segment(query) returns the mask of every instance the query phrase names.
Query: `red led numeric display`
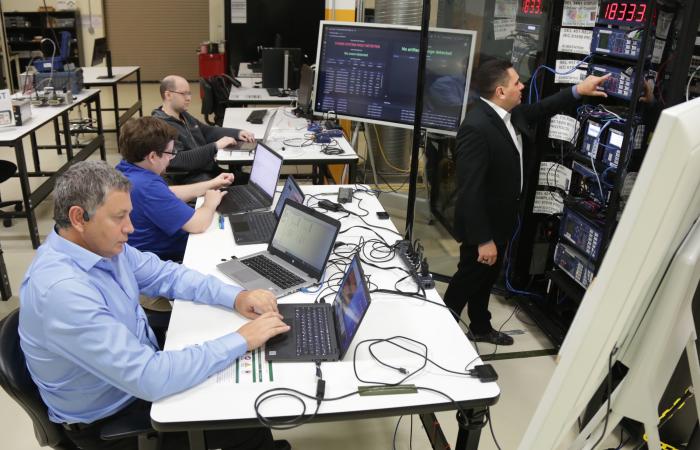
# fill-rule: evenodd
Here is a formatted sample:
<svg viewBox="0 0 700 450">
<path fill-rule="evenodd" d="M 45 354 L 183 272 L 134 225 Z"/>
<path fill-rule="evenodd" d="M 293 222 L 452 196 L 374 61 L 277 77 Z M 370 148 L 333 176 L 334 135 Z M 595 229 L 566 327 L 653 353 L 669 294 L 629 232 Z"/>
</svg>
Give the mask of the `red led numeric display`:
<svg viewBox="0 0 700 450">
<path fill-rule="evenodd" d="M 542 6 L 542 0 L 522 0 L 521 13 L 528 15 L 540 15 L 543 13 Z"/>
<path fill-rule="evenodd" d="M 646 20 L 647 4 L 642 2 L 637 2 L 603 1 L 601 5 L 601 18 L 598 20 L 605 23 L 619 24 L 636 23 L 641 23 Z"/>
</svg>

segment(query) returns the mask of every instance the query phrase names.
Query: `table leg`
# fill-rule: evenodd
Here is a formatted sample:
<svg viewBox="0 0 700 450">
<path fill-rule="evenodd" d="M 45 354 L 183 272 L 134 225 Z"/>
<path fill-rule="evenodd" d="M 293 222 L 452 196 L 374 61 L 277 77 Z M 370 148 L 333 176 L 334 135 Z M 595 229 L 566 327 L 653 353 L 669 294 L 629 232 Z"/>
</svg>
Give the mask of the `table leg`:
<svg viewBox="0 0 700 450">
<path fill-rule="evenodd" d="M 348 183 L 350 184 L 354 184 L 356 179 L 357 165 L 357 160 L 355 160 L 351 162 L 350 161 L 349 166 Z"/>
<path fill-rule="evenodd" d="M 142 100 L 141 81 L 140 68 L 136 70 L 137 84 L 137 96 L 141 106 L 139 108 L 139 117 L 143 117 L 143 104 Z"/>
<path fill-rule="evenodd" d="M 207 450 L 206 443 L 205 434 L 203 430 L 192 430 L 188 432 L 189 439 L 190 445 L 190 450 Z"/>
<path fill-rule="evenodd" d="M 39 152 L 37 140 L 36 135 L 33 130 L 30 134 L 30 139 L 32 155 L 34 166 L 34 172 L 40 172 L 41 170 L 40 165 Z"/>
<path fill-rule="evenodd" d="M 34 212 L 34 209 L 30 197 L 31 193 L 28 174 L 22 141 L 22 139 L 17 139 L 14 144 L 16 158 L 18 169 L 19 179 L 23 198 L 25 214 L 26 213 L 31 242 L 34 249 L 38 248 L 40 241 L 38 230 L 38 226 Z"/>
<path fill-rule="evenodd" d="M 487 423 L 487 409 L 483 408 L 476 408 L 464 411 L 467 415 L 466 420 L 462 418 L 462 414 L 458 411 L 456 416 L 459 428 L 455 450 L 477 450 L 480 438 L 481 430 Z"/>
<path fill-rule="evenodd" d="M 55 140 L 57 148 L 57 154 L 62 154 L 62 150 L 58 120 L 54 118 L 53 123 L 55 136 Z"/>
<path fill-rule="evenodd" d="M 63 131 L 65 143 L 67 159 L 69 163 L 73 158 L 73 149 L 71 139 L 69 114 L 67 110 L 61 114 L 63 125 Z"/>
<path fill-rule="evenodd" d="M 0 247 L 0 295 L 2 300 L 5 301 L 9 300 L 12 295 L 11 287 L 10 285 L 2 250 Z"/>
<path fill-rule="evenodd" d="M 101 103 L 100 94 L 98 93 L 94 100 L 95 104 L 95 108 L 97 121 L 97 131 L 98 135 L 104 136 L 103 124 L 102 120 L 101 107 Z M 105 139 L 103 139 L 100 148 L 100 156 L 103 161 L 106 161 L 106 154 Z"/>
<path fill-rule="evenodd" d="M 114 109 L 115 121 L 115 125 L 117 140 L 118 141 L 120 134 L 120 130 L 119 115 L 120 117 L 119 109 L 118 92 L 117 85 L 116 83 L 112 85 L 112 89 Z"/>
</svg>

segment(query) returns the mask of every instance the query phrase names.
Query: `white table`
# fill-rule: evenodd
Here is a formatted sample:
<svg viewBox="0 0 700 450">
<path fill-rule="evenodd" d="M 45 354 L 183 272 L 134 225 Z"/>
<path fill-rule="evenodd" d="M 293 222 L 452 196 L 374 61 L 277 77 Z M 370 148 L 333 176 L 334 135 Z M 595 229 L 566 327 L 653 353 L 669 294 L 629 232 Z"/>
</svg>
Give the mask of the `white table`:
<svg viewBox="0 0 700 450">
<path fill-rule="evenodd" d="M 262 78 L 248 77 L 246 78 L 240 78 L 241 87 L 232 86 L 229 95 L 229 102 L 241 105 L 242 104 L 290 104 L 297 101 L 296 91 L 285 97 L 271 96 L 266 89 L 262 88 Z"/>
<path fill-rule="evenodd" d="M 107 67 L 83 67 L 83 83 L 85 87 L 102 86 L 110 86 L 112 90 L 113 104 L 113 108 L 104 108 L 103 111 L 113 111 L 115 122 L 115 128 L 102 130 L 105 132 L 116 132 L 118 138 L 120 133 L 121 125 L 124 123 L 138 111 L 140 117 L 143 117 L 140 66 L 112 66 L 112 78 L 98 78 L 98 77 L 107 75 Z M 119 106 L 118 89 L 118 84 L 134 74 L 136 75 L 137 93 L 137 101 L 128 108 L 122 108 Z M 121 116 L 120 111 L 125 111 Z"/>
<path fill-rule="evenodd" d="M 328 164 L 348 164 L 349 180 L 354 182 L 357 164 L 359 158 L 352 146 L 345 137 L 335 138 L 335 142 L 343 150 L 342 154 L 335 155 L 323 154 L 323 144 L 315 144 L 300 146 L 302 142 L 308 141 L 307 120 L 295 117 L 291 112 L 292 108 L 280 107 L 275 115 L 267 140 L 265 144 L 283 156 L 283 165 L 314 165 L 314 180 L 317 181 L 321 178 L 316 176 L 316 169 L 324 170 L 324 175 L 329 176 Z M 248 130 L 255 134 L 256 139 L 263 139 L 266 129 L 275 109 L 269 109 L 262 124 L 251 124 L 245 120 L 252 111 L 260 108 L 227 108 L 222 126 Z M 218 163 L 233 166 L 251 165 L 255 156 L 246 152 L 219 150 L 216 157 Z"/>
<path fill-rule="evenodd" d="M 256 78 L 260 79 L 263 74 L 260 72 L 255 72 L 247 66 L 250 63 L 244 62 L 240 62 L 239 65 L 239 69 L 237 74 L 237 78 Z"/>
<path fill-rule="evenodd" d="M 38 229 L 34 210 L 51 192 L 57 176 L 68 168 L 73 163 L 84 160 L 99 148 L 101 160 L 106 160 L 106 153 L 101 116 L 100 89 L 85 89 L 80 93 L 75 95 L 73 103 L 56 106 L 37 107 L 31 106 L 32 116 L 20 127 L 0 127 L 0 146 L 14 147 L 23 199 L 24 210 L 11 213 L 13 217 L 27 219 L 33 248 L 37 248 L 40 244 Z M 96 136 L 89 143 L 80 145 L 81 150 L 77 154 L 73 154 L 74 145 L 72 144 L 69 117 L 69 111 L 81 104 L 94 105 L 94 110 L 98 112 Z M 45 148 L 56 149 L 60 151 L 65 148 L 67 157 L 66 163 L 56 171 L 42 171 L 39 158 L 39 149 Z M 49 122 L 53 122 L 56 145 L 37 145 L 36 130 Z M 34 171 L 28 171 L 23 143 L 23 137 L 30 136 L 32 154 L 34 165 Z M 29 176 L 36 177 L 49 177 L 44 183 L 32 191 L 29 182 Z M 62 119 L 63 131 L 59 130 L 58 118 Z M 62 134 L 65 142 L 60 143 Z"/>
<path fill-rule="evenodd" d="M 427 344 L 430 358 L 447 368 L 462 372 L 468 363 L 479 364 L 476 352 L 447 309 L 416 299 L 386 294 L 373 294 L 368 311 L 344 360 L 337 362 L 324 362 L 321 367 L 326 384 L 326 397 L 332 397 L 355 391 L 361 383 L 353 375 L 352 357 L 355 346 L 364 339 L 403 335 Z M 151 412 L 152 425 L 159 431 L 189 431 L 192 450 L 204 449 L 204 429 L 250 427 L 258 424 L 252 404 L 258 395 L 272 387 L 288 387 L 315 395 L 315 368 L 313 363 L 273 363 L 274 381 L 265 383 L 217 382 L 217 375 L 193 388 L 154 403 Z M 454 405 L 441 395 L 426 390 L 413 394 L 366 396 L 355 395 L 339 401 L 323 402 L 315 421 L 361 419 L 419 413 L 429 435 L 442 449 L 447 443 L 432 412 L 454 409 Z M 165 349 L 178 349 L 224 335 L 244 324 L 246 320 L 236 313 L 216 307 L 176 300 L 169 327 Z M 466 411 L 471 424 L 478 424 L 488 406 L 496 403 L 501 392 L 496 383 L 482 383 L 471 377 L 447 374 L 430 365 L 407 382 L 420 386 L 431 387 L 449 395 Z M 227 220 L 223 229 L 218 229 L 218 220 L 214 222 L 207 232 L 197 235 L 190 235 L 183 263 L 190 268 L 215 276 L 228 283 L 234 283 L 216 270 L 217 264 L 233 255 L 240 257 L 266 248 L 264 244 L 236 246 Z M 390 382 L 398 381 L 403 375 L 380 366 L 371 360 L 365 346 L 358 351 L 357 367 L 363 377 Z M 298 415 L 300 405 L 290 400 L 276 399 L 263 406 L 265 416 L 280 418 Z M 390 289 L 404 274 L 397 270 L 381 270 L 362 264 L 371 282 Z M 371 213 L 364 219 L 371 225 L 394 228 L 389 221 L 377 219 L 375 213 L 382 208 L 377 199 L 369 194 L 361 193 L 362 207 Z M 413 371 L 420 365 L 415 357 L 379 349 L 386 362 Z M 456 449 L 477 449 L 480 431 L 478 426 L 474 429 L 460 429 Z M 363 235 L 365 239 L 376 236 L 365 230 L 355 228 L 338 235 L 338 242 L 357 243 Z M 337 186 L 306 186 L 302 187 L 312 207 L 317 201 L 308 198 L 309 194 L 331 193 L 330 198 L 337 193 Z M 316 294 L 298 292 L 278 300 L 281 302 L 313 302 Z M 357 217 L 342 219 L 341 232 L 354 225 L 363 224 Z M 394 233 L 375 228 L 389 243 L 399 237 Z M 443 303 L 435 289 L 427 292 L 429 300 Z M 345 207 L 358 212 L 358 199 Z M 307 414 L 315 409 L 315 403 L 307 401 Z M 412 282 L 400 284 L 403 289 L 411 290 Z M 397 258 L 385 265 L 401 264 Z M 326 279 L 336 270 L 329 267 Z"/>
</svg>

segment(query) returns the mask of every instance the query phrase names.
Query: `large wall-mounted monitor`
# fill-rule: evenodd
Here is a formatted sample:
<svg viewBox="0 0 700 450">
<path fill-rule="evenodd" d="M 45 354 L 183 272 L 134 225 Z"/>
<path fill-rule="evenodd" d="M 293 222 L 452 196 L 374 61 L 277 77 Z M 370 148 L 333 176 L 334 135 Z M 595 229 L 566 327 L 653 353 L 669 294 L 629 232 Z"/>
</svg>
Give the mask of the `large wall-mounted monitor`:
<svg viewBox="0 0 700 450">
<path fill-rule="evenodd" d="M 317 66 L 314 102 L 314 112 L 318 114 L 331 113 L 343 118 L 412 129 L 414 122 L 420 36 L 420 27 L 395 25 L 322 21 L 320 28 L 316 62 Z M 476 38 L 476 31 L 437 29 L 430 29 L 426 65 L 422 127 L 432 132 L 455 135 L 465 113 Z"/>
</svg>

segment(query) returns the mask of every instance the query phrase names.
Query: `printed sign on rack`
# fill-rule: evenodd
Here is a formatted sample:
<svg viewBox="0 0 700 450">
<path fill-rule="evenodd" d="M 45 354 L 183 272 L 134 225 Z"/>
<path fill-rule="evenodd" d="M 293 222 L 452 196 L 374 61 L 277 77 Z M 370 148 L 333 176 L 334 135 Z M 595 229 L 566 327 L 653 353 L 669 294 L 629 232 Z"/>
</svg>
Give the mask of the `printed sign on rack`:
<svg viewBox="0 0 700 450">
<path fill-rule="evenodd" d="M 551 118 L 548 136 L 550 139 L 554 139 L 566 141 L 572 143 L 579 127 L 579 123 L 575 118 L 561 114 L 557 114 Z"/>
<path fill-rule="evenodd" d="M 555 162 L 543 161 L 540 166 L 538 181 L 539 186 L 556 187 L 568 193 L 572 174 L 572 170 L 562 165 Z"/>
<path fill-rule="evenodd" d="M 504 18 L 502 19 L 494 19 L 493 23 L 494 29 L 494 40 L 502 40 L 512 38 L 515 33 L 516 19 Z"/>
<path fill-rule="evenodd" d="M 582 81 L 586 78 L 588 63 L 582 63 L 577 60 L 556 60 L 556 66 L 555 83 L 561 83 L 576 84 Z M 577 66 L 580 67 L 574 70 Z"/>
<path fill-rule="evenodd" d="M 665 47 L 666 41 L 659 39 L 655 39 L 651 62 L 658 65 L 661 61 Z"/>
<path fill-rule="evenodd" d="M 663 39 L 667 38 L 673 18 L 673 13 L 668 12 L 660 11 L 658 15 L 656 30 L 656 37 Z"/>
<path fill-rule="evenodd" d="M 596 21 L 598 8 L 598 0 L 566 0 L 564 3 L 564 8 L 562 20 L 562 26 L 587 27 L 593 27 Z"/>
<path fill-rule="evenodd" d="M 591 30 L 571 28 L 561 28 L 558 46 L 558 51 L 587 55 L 589 54 L 593 35 Z"/>
<path fill-rule="evenodd" d="M 230 0 L 231 12 L 231 23 L 243 24 L 247 23 L 247 0 Z"/>
<path fill-rule="evenodd" d="M 563 198 L 558 192 L 546 191 L 536 191 L 533 207 L 533 213 L 538 214 L 542 214 L 553 215 L 562 213 L 564 205 Z"/>
<path fill-rule="evenodd" d="M 500 17 L 511 18 L 515 19 L 517 12 L 517 0 L 500 0 L 495 2 L 494 11 L 494 17 Z"/>
</svg>

